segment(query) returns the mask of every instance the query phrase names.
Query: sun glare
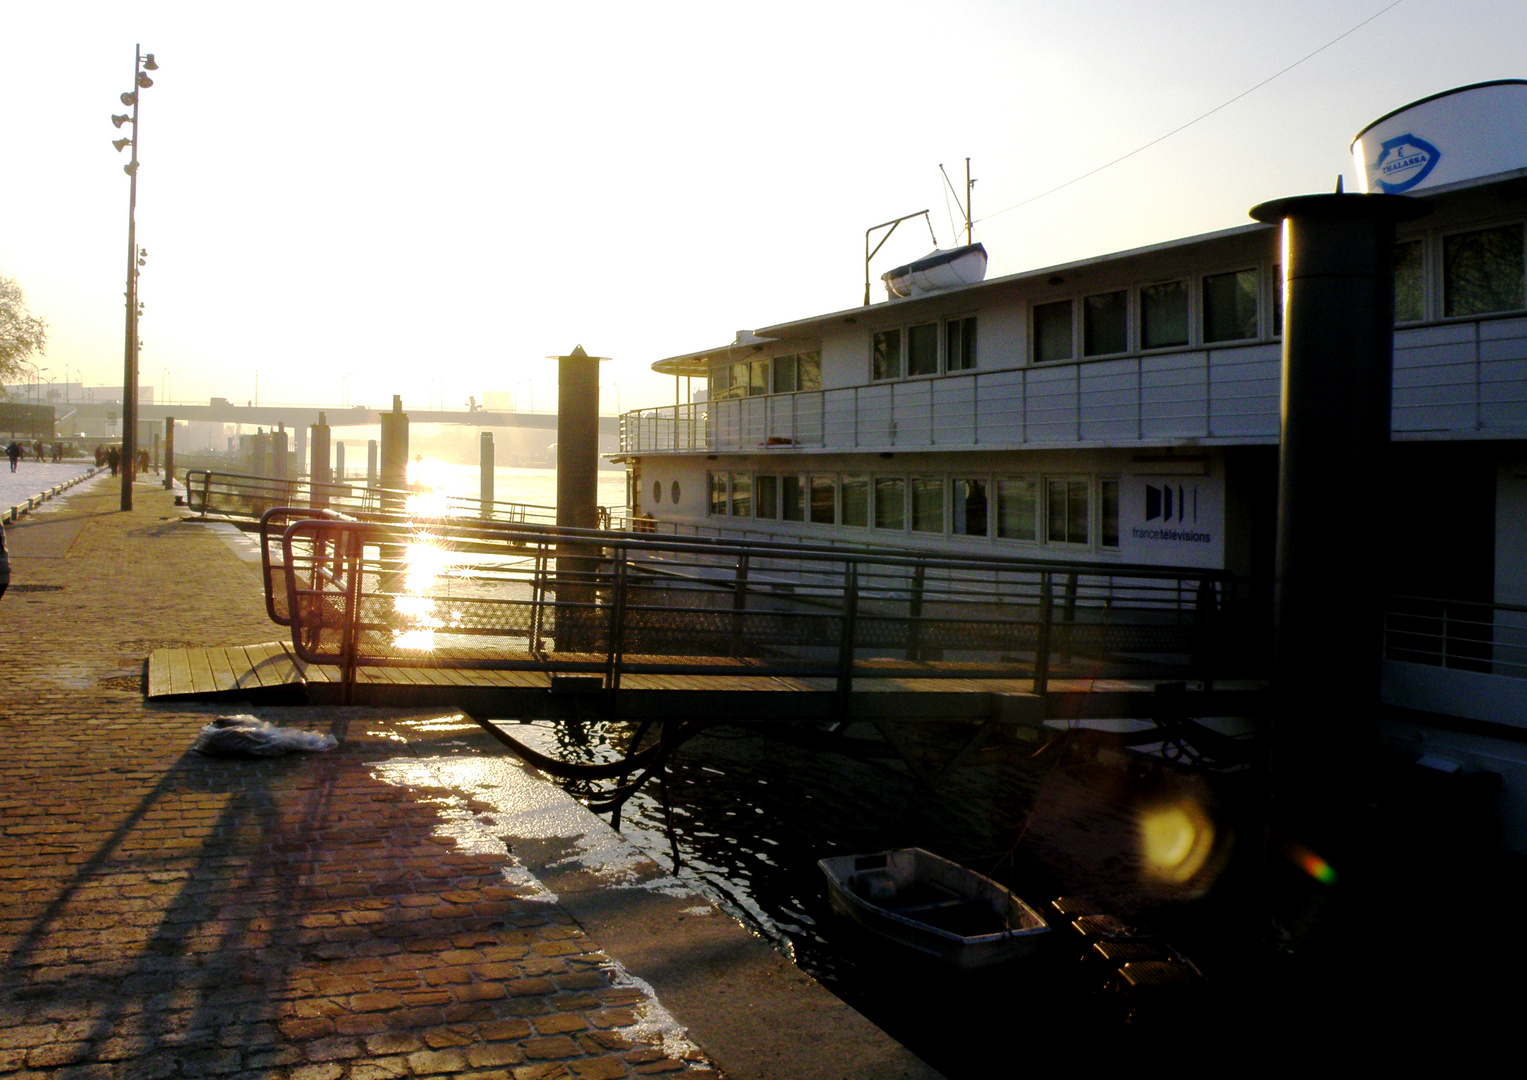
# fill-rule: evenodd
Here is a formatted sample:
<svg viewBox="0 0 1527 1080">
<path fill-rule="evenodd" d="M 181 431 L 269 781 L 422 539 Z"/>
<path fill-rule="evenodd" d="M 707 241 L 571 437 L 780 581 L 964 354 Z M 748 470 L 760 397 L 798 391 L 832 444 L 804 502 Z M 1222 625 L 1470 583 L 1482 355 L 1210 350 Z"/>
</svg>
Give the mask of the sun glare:
<svg viewBox="0 0 1527 1080">
<path fill-rule="evenodd" d="M 1215 830 L 1212 822 L 1196 802 L 1184 800 L 1155 807 L 1142 812 L 1138 823 L 1145 866 L 1148 874 L 1156 880 L 1172 884 L 1188 884 L 1205 868 L 1214 845 Z"/>
</svg>

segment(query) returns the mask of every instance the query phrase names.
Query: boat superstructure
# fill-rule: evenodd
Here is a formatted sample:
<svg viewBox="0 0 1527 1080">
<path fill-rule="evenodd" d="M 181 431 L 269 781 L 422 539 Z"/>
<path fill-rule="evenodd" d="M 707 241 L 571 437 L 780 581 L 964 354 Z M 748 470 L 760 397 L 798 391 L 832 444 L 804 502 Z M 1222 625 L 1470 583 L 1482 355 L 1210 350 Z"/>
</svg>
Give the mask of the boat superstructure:
<svg viewBox="0 0 1527 1080">
<path fill-rule="evenodd" d="M 1282 327 L 1281 250 L 1277 225 L 1254 224 L 971 283 L 956 281 L 875 303 L 754 328 L 727 344 L 660 360 L 657 369 L 706 380 L 695 401 L 626 413 L 621 434 L 632 511 L 657 532 L 1217 570 L 1271 591 L 1278 477 Z M 1527 81 L 1509 80 L 1463 88 L 1419 101 L 1368 126 L 1352 145 L 1364 185 L 1425 200 L 1431 213 L 1398 227 L 1395 255 L 1395 333 L 1390 457 L 1385 482 L 1392 524 L 1370 542 L 1391 599 L 1386 635 L 1385 700 L 1417 711 L 1391 724 L 1390 735 L 1462 773 L 1489 769 L 1505 778 L 1501 818 L 1512 844 L 1527 850 L 1527 205 Z"/>
</svg>

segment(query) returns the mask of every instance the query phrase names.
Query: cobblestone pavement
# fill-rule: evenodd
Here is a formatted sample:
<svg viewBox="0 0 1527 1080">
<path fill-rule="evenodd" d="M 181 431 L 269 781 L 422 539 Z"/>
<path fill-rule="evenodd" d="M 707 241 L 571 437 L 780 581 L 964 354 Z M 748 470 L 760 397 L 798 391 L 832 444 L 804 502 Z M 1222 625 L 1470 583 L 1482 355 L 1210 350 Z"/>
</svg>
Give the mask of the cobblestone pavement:
<svg viewBox="0 0 1527 1080">
<path fill-rule="evenodd" d="M 443 1076 L 598 1080 L 680 1072 L 688 1078 L 720 1075 L 669 1025 L 642 985 L 626 976 L 501 846 L 463 844 L 442 833 L 442 793 L 389 782 L 382 763 L 461 750 L 459 736 L 404 711 L 263 708 L 259 715 L 312 730 L 336 730 L 343 741 L 332 753 L 250 762 L 203 758 L 186 751 L 201 725 L 228 705 L 146 703 L 141 690 L 143 659 L 155 646 L 245 644 L 277 637 L 263 610 L 257 571 L 204 528 L 180 522 L 168 494 L 148 480 L 138 486 L 133 512 L 118 511 L 118 488 L 96 481 L 10 526 L 16 560 L 11 588 L 0 606 L 0 916 L 0 1076 L 119 1078 L 227 1075 L 323 1080 Z"/>
</svg>

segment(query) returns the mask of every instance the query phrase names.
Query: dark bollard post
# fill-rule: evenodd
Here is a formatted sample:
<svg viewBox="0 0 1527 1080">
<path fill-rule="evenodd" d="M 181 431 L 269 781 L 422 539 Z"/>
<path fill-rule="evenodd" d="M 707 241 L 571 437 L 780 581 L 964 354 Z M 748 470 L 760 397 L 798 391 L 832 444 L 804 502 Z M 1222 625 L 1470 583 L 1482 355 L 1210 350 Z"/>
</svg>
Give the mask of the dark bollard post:
<svg viewBox="0 0 1527 1080">
<path fill-rule="evenodd" d="M 1282 222 L 1285 259 L 1282 406 L 1274 608 L 1274 710 L 1269 743 L 1274 822 L 1306 843 L 1326 845 L 1328 861 L 1336 862 L 1366 790 L 1363 770 L 1374 749 L 1379 696 L 1383 591 L 1372 546 L 1386 532 L 1382 501 L 1390 423 L 1393 339 L 1393 256 L 1395 223 L 1426 214 L 1428 207 L 1403 196 L 1339 194 L 1280 199 L 1254 207 L 1250 214 L 1263 222 Z"/>
<path fill-rule="evenodd" d="M 320 412 L 318 423 L 312 425 L 309 443 L 310 457 L 309 471 L 310 485 L 310 505 L 314 508 L 326 507 L 329 503 L 332 478 L 330 463 L 330 450 L 331 430 L 326 420 L 326 413 Z"/>
<path fill-rule="evenodd" d="M 403 413 L 400 395 L 394 395 L 392 411 L 380 417 L 380 466 L 381 486 L 390 493 L 383 496 L 382 505 L 384 509 L 402 511 L 405 498 L 401 493 L 406 489 L 409 443 L 409 422 L 407 414 Z"/>
<path fill-rule="evenodd" d="M 481 431 L 480 436 L 480 490 L 481 518 L 490 520 L 493 516 L 495 451 L 492 431 Z"/>
<path fill-rule="evenodd" d="M 379 483 L 379 459 L 378 444 L 376 440 L 368 440 L 367 447 L 367 488 L 376 488 Z"/>
<path fill-rule="evenodd" d="M 263 429 L 257 429 L 256 434 L 250 439 L 249 472 L 253 475 L 260 477 L 265 477 L 269 475 L 268 462 L 268 438 Z"/>
<path fill-rule="evenodd" d="M 167 416 L 165 420 L 164 447 L 164 476 L 163 485 L 166 490 L 172 490 L 174 482 L 174 445 L 175 423 L 173 416 Z"/>
<path fill-rule="evenodd" d="M 288 478 L 288 435 L 282 422 L 271 437 L 271 468 L 270 475 L 278 481 L 283 482 Z"/>
<path fill-rule="evenodd" d="M 345 453 L 345 445 L 343 441 L 333 443 L 333 456 L 334 460 L 333 471 L 333 478 L 335 482 L 343 484 L 346 478 Z"/>
<path fill-rule="evenodd" d="M 598 527 L 597 496 L 599 362 L 605 358 L 589 356 L 579 344 L 570 355 L 547 358 L 558 360 L 557 527 L 594 530 Z M 573 557 L 558 553 L 556 588 L 557 614 L 555 647 L 559 650 L 585 651 L 593 648 L 591 629 L 595 621 L 592 608 L 597 596 L 593 581 L 598 569 L 598 559 L 590 556 Z"/>
</svg>

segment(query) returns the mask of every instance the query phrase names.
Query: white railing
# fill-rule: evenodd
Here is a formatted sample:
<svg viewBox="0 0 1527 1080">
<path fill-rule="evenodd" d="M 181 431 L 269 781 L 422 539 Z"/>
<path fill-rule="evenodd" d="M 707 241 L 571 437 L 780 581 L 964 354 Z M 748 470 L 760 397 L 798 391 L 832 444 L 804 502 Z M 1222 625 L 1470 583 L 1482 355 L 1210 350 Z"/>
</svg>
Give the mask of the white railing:
<svg viewBox="0 0 1527 1080">
<path fill-rule="evenodd" d="M 1275 442 L 1278 436 L 1281 369 L 1280 342 L 992 371 L 637 410 L 622 416 L 622 452 L 745 451 L 793 447 L 871 450 L 1145 443 L 1176 439 Z M 1527 429 L 1527 318 L 1516 317 L 1409 327 L 1395 332 L 1392 429 L 1397 436 L 1520 437 Z"/>
</svg>

